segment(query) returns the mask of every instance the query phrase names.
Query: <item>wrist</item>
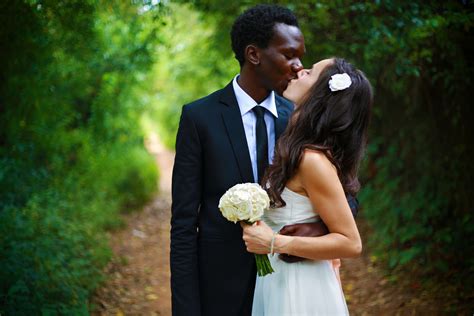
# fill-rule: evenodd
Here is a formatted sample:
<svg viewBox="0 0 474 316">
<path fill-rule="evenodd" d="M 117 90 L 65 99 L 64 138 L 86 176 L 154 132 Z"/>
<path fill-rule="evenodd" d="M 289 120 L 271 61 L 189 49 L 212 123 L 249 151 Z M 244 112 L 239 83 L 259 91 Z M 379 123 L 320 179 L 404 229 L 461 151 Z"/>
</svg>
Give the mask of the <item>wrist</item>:
<svg viewBox="0 0 474 316">
<path fill-rule="evenodd" d="M 276 237 L 278 234 L 278 232 L 274 232 L 272 235 L 270 242 L 270 244 L 269 253 L 272 257 L 276 251 L 275 247 L 275 243 Z"/>
<path fill-rule="evenodd" d="M 274 247 L 274 252 L 277 253 L 291 254 L 290 251 L 290 246 L 291 242 L 294 238 L 294 236 L 290 236 L 278 234 L 275 236 Z"/>
</svg>

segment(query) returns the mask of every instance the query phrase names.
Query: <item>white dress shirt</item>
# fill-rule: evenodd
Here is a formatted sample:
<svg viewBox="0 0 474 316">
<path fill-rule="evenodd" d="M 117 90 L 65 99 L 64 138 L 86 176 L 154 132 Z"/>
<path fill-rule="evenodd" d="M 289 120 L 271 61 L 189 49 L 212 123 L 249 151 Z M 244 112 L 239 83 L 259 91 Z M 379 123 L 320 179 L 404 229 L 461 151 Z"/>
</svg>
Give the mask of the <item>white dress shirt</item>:
<svg viewBox="0 0 474 316">
<path fill-rule="evenodd" d="M 275 95 L 273 91 L 270 94 L 263 102 L 259 103 L 254 100 L 241 88 L 237 82 L 238 74 L 233 81 L 233 87 L 242 117 L 246 138 L 252 164 L 252 168 L 255 181 L 258 179 L 257 157 L 256 134 L 256 116 L 252 109 L 259 104 L 266 109 L 264 116 L 265 124 L 266 122 L 268 141 L 268 154 L 269 164 L 272 162 L 274 154 L 275 140 L 275 120 L 278 116 L 275 100 Z"/>
</svg>

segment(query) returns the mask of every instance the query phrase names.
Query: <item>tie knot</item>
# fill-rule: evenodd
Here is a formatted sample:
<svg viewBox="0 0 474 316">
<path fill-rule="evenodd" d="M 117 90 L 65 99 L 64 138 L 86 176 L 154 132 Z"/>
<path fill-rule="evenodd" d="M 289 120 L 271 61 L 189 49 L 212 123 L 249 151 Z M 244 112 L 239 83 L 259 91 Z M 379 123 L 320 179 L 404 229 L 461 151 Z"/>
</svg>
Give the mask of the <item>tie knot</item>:
<svg viewBox="0 0 474 316">
<path fill-rule="evenodd" d="M 263 117 L 265 112 L 265 108 L 261 106 L 258 105 L 256 106 L 252 109 L 255 114 L 256 114 L 257 118 L 261 118 Z"/>
</svg>

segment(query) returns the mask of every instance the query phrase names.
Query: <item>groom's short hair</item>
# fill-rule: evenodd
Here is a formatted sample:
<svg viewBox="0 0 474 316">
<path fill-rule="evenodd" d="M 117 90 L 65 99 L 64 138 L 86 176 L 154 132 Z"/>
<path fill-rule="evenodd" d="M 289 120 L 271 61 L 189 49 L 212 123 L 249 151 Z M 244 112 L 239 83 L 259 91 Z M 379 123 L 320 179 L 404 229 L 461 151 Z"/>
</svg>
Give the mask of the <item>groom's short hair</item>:
<svg viewBox="0 0 474 316">
<path fill-rule="evenodd" d="M 241 66 L 244 64 L 245 60 L 244 52 L 246 45 L 253 44 L 261 48 L 266 48 L 273 36 L 274 26 L 277 23 L 282 23 L 294 26 L 299 27 L 297 19 L 291 10 L 277 5 L 258 5 L 244 11 L 235 21 L 232 27 L 231 34 L 232 49 L 233 49 L 235 56 Z"/>
</svg>

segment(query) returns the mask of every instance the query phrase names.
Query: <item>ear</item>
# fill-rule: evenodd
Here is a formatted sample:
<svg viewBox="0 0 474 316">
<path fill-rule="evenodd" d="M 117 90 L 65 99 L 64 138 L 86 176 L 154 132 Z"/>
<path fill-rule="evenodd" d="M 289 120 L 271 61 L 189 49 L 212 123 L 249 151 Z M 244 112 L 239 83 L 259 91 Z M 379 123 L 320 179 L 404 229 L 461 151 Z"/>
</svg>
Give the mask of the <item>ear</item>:
<svg viewBox="0 0 474 316">
<path fill-rule="evenodd" d="M 254 45 L 247 45 L 245 48 L 245 57 L 248 62 L 253 65 L 256 66 L 260 64 L 260 52 L 259 48 Z"/>
</svg>

